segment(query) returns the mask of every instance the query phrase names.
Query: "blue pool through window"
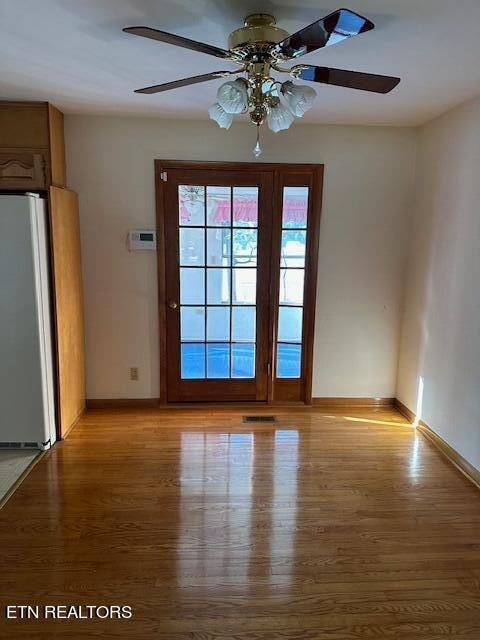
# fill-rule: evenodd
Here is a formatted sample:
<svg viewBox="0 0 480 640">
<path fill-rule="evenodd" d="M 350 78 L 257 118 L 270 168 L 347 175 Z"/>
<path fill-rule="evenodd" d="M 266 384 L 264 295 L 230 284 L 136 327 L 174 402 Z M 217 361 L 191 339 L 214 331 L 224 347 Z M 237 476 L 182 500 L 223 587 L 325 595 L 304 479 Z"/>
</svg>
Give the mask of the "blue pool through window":
<svg viewBox="0 0 480 640">
<path fill-rule="evenodd" d="M 214 378 L 218 379 L 235 378 L 255 378 L 255 344 L 203 343 L 181 343 L 181 363 L 183 379 L 193 379 Z"/>
<path fill-rule="evenodd" d="M 301 344 L 293 344 L 279 343 L 277 351 L 277 377 L 298 378 L 301 374 Z"/>
<path fill-rule="evenodd" d="M 182 378 L 197 379 L 205 378 L 206 373 L 205 354 L 205 349 L 203 344 L 195 344 L 183 343 L 181 346 L 181 356 Z"/>
</svg>

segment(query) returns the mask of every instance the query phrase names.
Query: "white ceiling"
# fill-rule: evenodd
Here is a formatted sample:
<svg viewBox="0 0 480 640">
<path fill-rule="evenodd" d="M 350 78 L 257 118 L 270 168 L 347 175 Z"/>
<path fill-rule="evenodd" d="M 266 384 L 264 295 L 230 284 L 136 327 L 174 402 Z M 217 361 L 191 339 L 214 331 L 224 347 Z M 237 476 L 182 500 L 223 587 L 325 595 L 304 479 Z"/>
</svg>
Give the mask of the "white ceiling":
<svg viewBox="0 0 480 640">
<path fill-rule="evenodd" d="M 0 0 L 0 99 L 49 100 L 68 113 L 105 113 L 171 116 L 195 119 L 208 118 L 207 109 L 214 100 L 219 80 L 151 96 L 133 94 L 132 89 L 235 66 L 210 56 L 122 33 L 123 26 L 147 25 L 226 48 L 228 32 L 241 25 L 246 13 L 266 11 L 274 14 L 280 26 L 293 32 L 339 7 L 343 3 L 320 6 L 313 0 Z M 301 62 L 399 76 L 403 82 L 387 96 L 315 84 L 318 94 L 315 105 L 303 121 L 329 123 L 417 125 L 480 93 L 480 0 L 346 0 L 346 6 L 373 20 L 377 26 L 374 31 L 303 57 Z"/>
</svg>

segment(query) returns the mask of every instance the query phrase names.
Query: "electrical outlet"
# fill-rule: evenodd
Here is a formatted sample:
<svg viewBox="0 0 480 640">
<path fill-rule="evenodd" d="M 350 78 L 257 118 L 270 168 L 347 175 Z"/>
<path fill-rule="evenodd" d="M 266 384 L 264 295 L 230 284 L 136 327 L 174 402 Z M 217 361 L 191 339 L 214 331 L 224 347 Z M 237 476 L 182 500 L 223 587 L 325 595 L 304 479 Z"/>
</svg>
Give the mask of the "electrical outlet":
<svg viewBox="0 0 480 640">
<path fill-rule="evenodd" d="M 138 381 L 139 379 L 139 372 L 138 367 L 131 367 L 130 370 L 130 379 L 133 381 Z"/>
</svg>

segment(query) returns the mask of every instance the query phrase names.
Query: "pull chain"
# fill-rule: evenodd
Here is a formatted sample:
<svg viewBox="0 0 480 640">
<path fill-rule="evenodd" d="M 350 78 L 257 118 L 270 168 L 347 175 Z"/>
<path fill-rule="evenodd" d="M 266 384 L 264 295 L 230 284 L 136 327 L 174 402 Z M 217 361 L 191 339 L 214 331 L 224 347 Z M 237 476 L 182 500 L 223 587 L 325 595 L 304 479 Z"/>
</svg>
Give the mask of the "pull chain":
<svg viewBox="0 0 480 640">
<path fill-rule="evenodd" d="M 256 144 L 253 150 L 253 155 L 257 158 L 262 154 L 262 150 L 260 144 L 260 127 L 261 126 L 257 125 L 257 131 Z"/>
</svg>

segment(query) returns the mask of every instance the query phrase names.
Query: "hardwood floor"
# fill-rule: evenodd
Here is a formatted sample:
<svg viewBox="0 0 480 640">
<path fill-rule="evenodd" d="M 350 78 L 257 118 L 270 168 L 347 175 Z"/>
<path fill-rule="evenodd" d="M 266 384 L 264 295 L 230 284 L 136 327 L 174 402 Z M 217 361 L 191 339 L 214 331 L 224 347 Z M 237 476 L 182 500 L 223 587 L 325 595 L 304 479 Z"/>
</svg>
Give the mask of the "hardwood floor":
<svg viewBox="0 0 480 640">
<path fill-rule="evenodd" d="M 430 640 L 449 638 L 480 640 L 480 493 L 393 409 L 366 410 L 283 408 L 242 409 L 220 408 L 88 412 L 67 440 L 46 454 L 0 513 L 1 587 L 0 637 L 43 640 L 59 637 L 81 640 L 89 637 L 174 640 L 326 640 L 381 639 Z M 132 619 L 6 620 L 5 605 L 131 605 Z M 246 413 L 275 412 L 279 422 L 272 424 L 243 424 L 241 417 Z"/>
</svg>

